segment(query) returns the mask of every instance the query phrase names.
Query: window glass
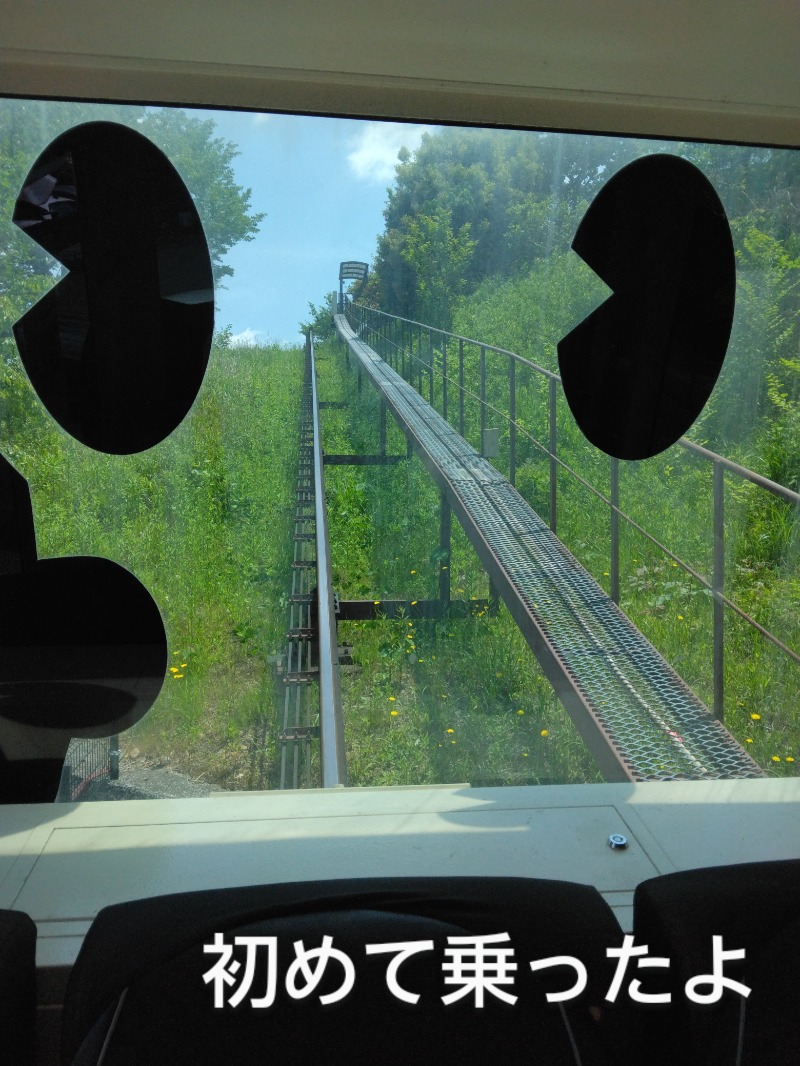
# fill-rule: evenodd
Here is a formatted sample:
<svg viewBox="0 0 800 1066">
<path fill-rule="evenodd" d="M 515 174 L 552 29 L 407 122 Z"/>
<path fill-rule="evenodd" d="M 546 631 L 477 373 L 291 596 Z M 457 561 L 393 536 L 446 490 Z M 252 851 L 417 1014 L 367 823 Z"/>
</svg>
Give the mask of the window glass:
<svg viewBox="0 0 800 1066">
<path fill-rule="evenodd" d="M 165 622 L 168 663 L 160 696 L 138 724 L 110 739 L 72 743 L 60 798 L 128 798 L 319 785 L 321 769 L 315 647 L 304 666 L 290 632 L 302 627 L 303 566 L 299 456 L 305 329 L 314 336 L 324 451 L 343 458 L 325 464 L 333 589 L 342 607 L 338 631 L 347 782 L 363 786 L 457 783 L 510 785 L 600 781 L 609 776 L 572 720 L 455 515 L 448 535 L 438 487 L 340 341 L 333 326 L 342 260 L 367 262 L 367 280 L 342 283 L 352 325 L 507 480 L 592 577 L 597 596 L 611 595 L 634 624 L 767 776 L 794 776 L 800 755 L 800 571 L 797 494 L 800 489 L 800 231 L 800 155 L 792 150 L 534 132 L 430 127 L 314 117 L 0 99 L 0 450 L 30 485 L 38 557 L 103 556 L 130 570 L 151 593 Z M 12 220 L 19 193 L 43 149 L 72 126 L 91 121 L 123 122 L 148 138 L 170 159 L 195 202 L 207 238 L 215 284 L 216 324 L 207 372 L 189 414 L 163 442 L 128 456 L 94 451 L 57 425 L 31 384 L 14 341 L 13 326 L 66 272 Z M 730 225 L 736 263 L 736 304 L 727 356 L 709 400 L 682 442 L 646 460 L 613 462 L 582 435 L 558 380 L 558 343 L 611 294 L 570 244 L 595 195 L 622 166 L 654 153 L 671 153 L 696 165 L 716 190 Z M 649 675 L 638 699 L 643 741 L 630 744 L 650 769 L 659 761 L 647 746 L 666 737 L 663 777 L 703 773 L 702 759 L 686 756 L 681 714 L 666 718 L 648 703 Z M 580 670 L 628 670 L 591 617 L 583 627 L 594 632 Z M 124 194 L 136 201 L 137 175 Z"/>
</svg>

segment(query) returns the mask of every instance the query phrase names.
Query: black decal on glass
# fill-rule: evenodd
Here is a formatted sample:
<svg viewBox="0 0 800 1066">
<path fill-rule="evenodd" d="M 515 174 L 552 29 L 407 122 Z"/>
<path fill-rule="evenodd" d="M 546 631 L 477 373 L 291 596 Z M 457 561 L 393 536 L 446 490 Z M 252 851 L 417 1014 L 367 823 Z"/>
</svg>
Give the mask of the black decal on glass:
<svg viewBox="0 0 800 1066">
<path fill-rule="evenodd" d="M 0 454 L 0 576 L 20 573 L 31 568 L 37 557 L 32 507 L 27 480 Z M 6 612 L 11 605 L 6 603 L 5 608 Z"/>
<path fill-rule="evenodd" d="M 572 247 L 612 290 L 614 294 L 558 344 L 559 363 L 565 394 L 576 421 L 590 442 L 620 460 L 649 458 L 675 443 L 698 417 L 710 395 L 723 364 L 732 325 L 735 297 L 735 262 L 731 235 L 724 209 L 712 185 L 694 165 L 674 155 L 652 155 L 629 164 L 608 181 L 589 208 L 576 234 Z"/>
<path fill-rule="evenodd" d="M 161 616 L 150 594 L 130 572 L 110 560 L 97 557 L 69 557 L 39 560 L 29 572 L 0 577 L 4 603 L 13 607 L 0 615 L 0 717 L 34 727 L 69 730 L 73 735 L 104 737 L 129 727 L 147 711 L 161 689 L 166 669 L 166 642 Z"/>
<path fill-rule="evenodd" d="M 34 164 L 16 202 L 13 221 L 66 268 L 67 275 L 15 325 L 14 332 L 22 361 L 39 397 L 59 424 L 82 443 L 101 451 L 122 455 L 137 452 L 159 443 L 180 423 L 195 399 L 207 366 L 213 330 L 213 281 L 208 246 L 191 196 L 167 157 L 142 135 L 122 125 L 95 121 L 75 127 L 53 141 Z"/>
<path fill-rule="evenodd" d="M 129 571 L 109 560 L 90 556 L 37 560 L 32 510 L 27 481 L 0 455 L 0 642 L 0 802 L 46 802 L 54 799 L 63 761 L 71 736 L 104 737 L 130 727 L 150 709 L 163 684 L 167 660 L 166 636 L 158 608 L 147 590 Z"/>
</svg>

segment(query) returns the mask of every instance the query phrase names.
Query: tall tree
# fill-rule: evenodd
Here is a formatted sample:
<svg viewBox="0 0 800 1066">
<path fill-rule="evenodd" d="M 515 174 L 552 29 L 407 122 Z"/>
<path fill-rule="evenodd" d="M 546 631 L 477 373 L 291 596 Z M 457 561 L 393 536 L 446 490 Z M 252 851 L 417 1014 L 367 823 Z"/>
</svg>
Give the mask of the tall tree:
<svg viewBox="0 0 800 1066">
<path fill-rule="evenodd" d="M 423 290 L 441 286 L 441 279 L 427 276 L 427 264 L 439 262 L 429 254 L 429 242 L 421 233 L 435 218 L 440 232 L 443 219 L 454 233 L 470 240 L 469 255 L 465 246 L 460 249 L 458 286 L 450 293 L 450 306 L 459 294 L 469 294 L 487 279 L 517 277 L 554 253 L 566 252 L 588 203 L 611 174 L 647 149 L 643 143 L 620 139 L 497 130 L 447 129 L 425 136 L 415 156 L 402 152 L 384 214 L 385 230 L 379 239 L 370 294 L 378 294 L 384 309 L 413 317 L 420 313 L 420 304 L 430 304 Z"/>
</svg>

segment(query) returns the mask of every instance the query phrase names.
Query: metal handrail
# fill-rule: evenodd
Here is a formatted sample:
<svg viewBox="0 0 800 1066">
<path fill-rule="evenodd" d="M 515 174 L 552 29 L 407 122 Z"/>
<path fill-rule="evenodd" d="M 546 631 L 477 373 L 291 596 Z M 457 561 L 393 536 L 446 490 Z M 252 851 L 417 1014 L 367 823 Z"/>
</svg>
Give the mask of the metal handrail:
<svg viewBox="0 0 800 1066">
<path fill-rule="evenodd" d="M 317 599 L 318 615 L 317 625 L 318 645 L 320 725 L 322 783 L 324 788 L 346 784 L 346 772 L 343 713 L 338 654 L 338 641 L 330 557 L 324 477 L 323 453 L 320 432 L 319 405 L 313 339 L 310 329 L 306 336 L 306 345 L 311 364 L 312 400 L 313 423 L 315 428 L 313 451 L 316 552 Z"/>
<path fill-rule="evenodd" d="M 728 607 L 794 662 L 800 664 L 800 654 L 789 647 L 725 595 L 724 552 L 724 473 L 728 472 L 761 488 L 786 502 L 800 507 L 800 494 L 684 437 L 676 442 L 680 447 L 712 463 L 714 476 L 712 578 L 708 580 L 619 508 L 619 461 L 611 458 L 611 492 L 607 497 L 557 456 L 556 387 L 562 382 L 559 375 L 512 351 L 356 303 L 349 303 L 346 310 L 358 315 L 357 327 L 369 329 L 379 340 L 379 351 L 391 343 L 387 330 L 380 330 L 368 322 L 370 315 L 401 324 L 402 344 L 393 346 L 402 351 L 403 374 L 405 370 L 405 331 L 407 326 L 418 334 L 417 355 L 411 342 L 408 380 L 414 382 L 414 363 L 418 364 L 418 389 L 422 392 L 423 366 L 428 375 L 430 402 L 433 398 L 433 375 L 437 372 L 433 356 L 433 335 L 441 337 L 443 404 L 447 403 L 446 382 L 459 390 L 459 433 L 464 433 L 464 395 L 476 400 L 481 404 L 481 426 L 483 430 L 486 407 L 509 422 L 509 479 L 514 485 L 516 476 L 516 435 L 522 434 L 550 458 L 549 526 L 553 532 L 557 531 L 557 474 L 559 467 L 574 477 L 609 508 L 611 521 L 611 545 L 609 570 L 612 600 L 619 604 L 619 519 L 621 518 L 699 583 L 713 597 L 713 673 L 714 713 L 721 721 L 724 716 L 723 648 L 724 607 Z M 549 444 L 543 444 L 516 422 L 515 372 L 517 363 L 526 366 L 547 380 L 549 385 Z M 486 355 L 487 351 L 509 358 L 509 414 L 486 401 Z M 480 355 L 480 393 L 476 394 L 464 386 L 464 349 L 467 344 L 478 348 Z M 457 342 L 459 367 L 458 380 L 447 376 L 447 341 Z M 421 359 L 423 330 L 428 332 L 430 361 Z"/>
</svg>

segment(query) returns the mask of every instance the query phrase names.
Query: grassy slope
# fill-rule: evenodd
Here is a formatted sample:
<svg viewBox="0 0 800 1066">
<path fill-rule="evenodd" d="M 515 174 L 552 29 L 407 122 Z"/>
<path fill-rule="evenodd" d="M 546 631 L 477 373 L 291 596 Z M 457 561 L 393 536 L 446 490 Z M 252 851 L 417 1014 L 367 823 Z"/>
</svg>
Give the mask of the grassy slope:
<svg viewBox="0 0 800 1066">
<path fill-rule="evenodd" d="M 130 568 L 151 591 L 164 616 L 170 647 L 170 672 L 156 705 L 132 731 L 128 744 L 228 787 L 263 787 L 270 779 L 273 755 L 274 681 L 266 658 L 280 650 L 285 630 L 285 591 L 288 579 L 302 352 L 272 348 L 215 349 L 201 393 L 183 424 L 162 444 L 137 456 L 117 457 L 91 453 L 59 431 L 34 399 L 24 406 L 26 416 L 4 426 L 5 450 L 29 479 L 34 504 L 39 555 L 102 554 Z"/>
<path fill-rule="evenodd" d="M 274 786 L 275 733 L 279 703 L 268 658 L 281 650 L 285 627 L 302 353 L 272 349 L 216 350 L 204 388 L 187 420 L 165 443 L 137 457 L 109 457 L 91 453 L 60 433 L 19 378 L 7 382 L 2 448 L 31 482 L 40 555 L 100 554 L 126 565 L 150 588 L 166 619 L 172 668 L 155 707 L 135 729 L 127 743 L 229 788 Z M 595 780 L 595 766 L 503 608 L 495 618 L 486 613 L 450 624 L 407 620 L 341 624 L 340 640 L 354 645 L 355 670 L 344 676 L 350 782 L 366 785 L 483 781 L 514 783 Z M 393 468 L 329 467 L 327 471 L 335 587 L 345 598 L 435 597 L 440 566 L 449 565 L 454 598 L 483 598 L 489 593 L 486 578 L 455 522 L 450 562 L 438 558 L 438 496 L 420 464 L 415 460 Z M 627 531 L 622 542 L 622 605 L 706 701 L 710 700 L 710 603 L 681 572 Z M 793 774 L 800 740 L 794 712 L 798 697 L 797 673 L 734 619 L 727 623 L 726 722 L 772 774 Z M 623 477 L 623 505 L 694 565 L 707 571 L 709 479 L 695 462 L 669 452 L 648 464 L 630 465 Z M 774 542 L 776 516 L 754 508 L 746 492 L 729 494 L 729 572 L 762 622 L 780 622 L 790 644 L 798 626 L 792 523 L 772 564 L 761 560 L 753 548 Z M 325 409 L 324 442 L 329 451 L 377 451 L 379 410 L 369 387 L 357 394 L 355 374 L 345 372 L 341 351 L 332 344 L 319 350 L 322 399 L 347 399 L 347 409 Z M 561 477 L 559 532 L 600 581 L 608 584 L 608 515 Z M 546 515 L 546 464 L 521 452 L 520 489 Z M 604 473 L 564 432 L 563 453 L 602 488 Z M 527 414 L 522 383 L 519 416 L 533 424 L 538 416 L 533 396 Z M 390 423 L 389 452 L 404 452 L 406 442 Z"/>
</svg>

